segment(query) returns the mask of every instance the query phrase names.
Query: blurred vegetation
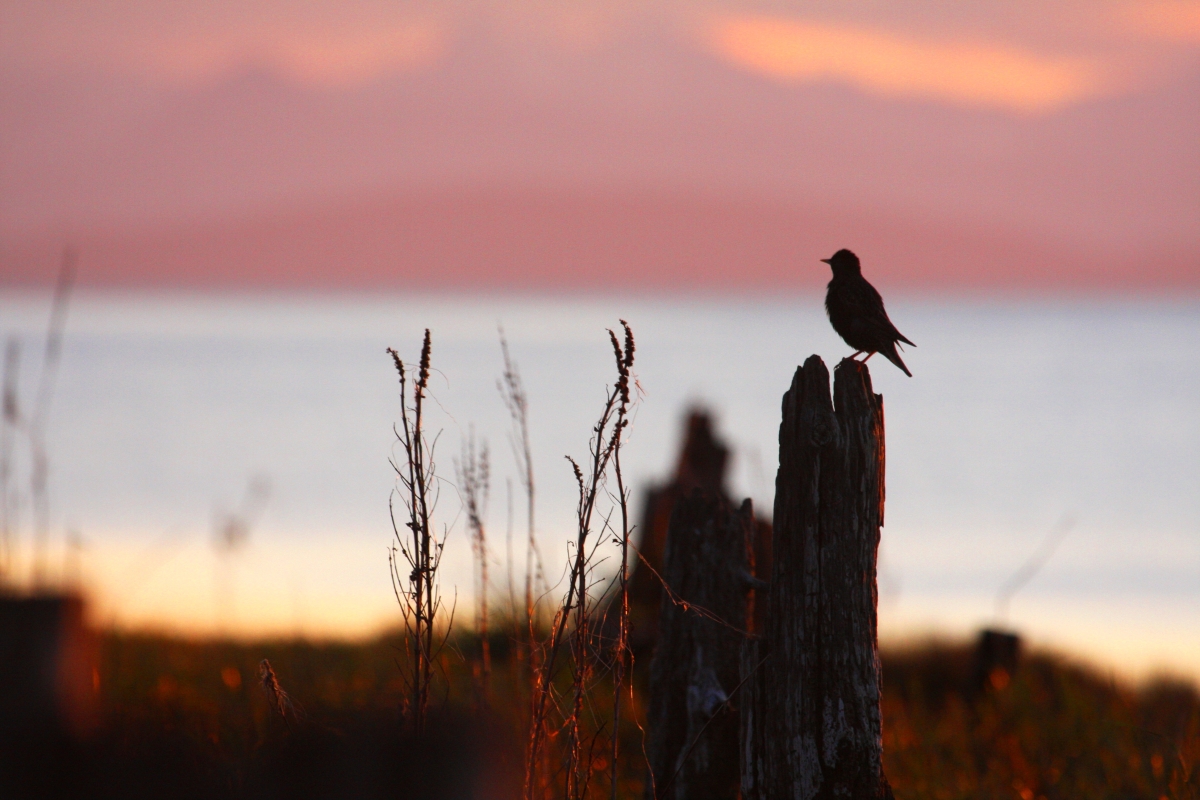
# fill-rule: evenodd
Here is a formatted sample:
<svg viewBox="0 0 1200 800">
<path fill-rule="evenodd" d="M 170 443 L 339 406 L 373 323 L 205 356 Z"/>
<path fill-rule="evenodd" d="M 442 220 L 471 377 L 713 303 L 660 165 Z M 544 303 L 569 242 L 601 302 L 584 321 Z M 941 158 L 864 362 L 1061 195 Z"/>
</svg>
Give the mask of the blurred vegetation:
<svg viewBox="0 0 1200 800">
<path fill-rule="evenodd" d="M 362 643 L 188 641 L 154 636 L 110 633 L 102 639 L 99 678 L 102 727 L 71 756 L 88 771 L 72 787 L 90 796 L 151 797 L 518 797 L 525 732 L 516 729 L 519 674 L 504 636 L 492 637 L 493 674 L 487 698 L 480 696 L 471 667 L 479 642 L 460 635 L 441 662 L 441 682 L 432 700 L 440 721 L 421 742 L 405 735 L 402 719 L 405 695 L 397 664 L 400 640 L 388 636 Z M 1133 688 L 1057 656 L 1038 653 L 1026 658 L 1011 680 L 995 680 L 983 691 L 970 686 L 972 647 L 931 642 L 884 654 L 884 766 L 897 798 L 1047 798 L 1200 798 L 1200 697 L 1192 684 L 1162 679 Z M 259 663 L 267 658 L 298 709 L 289 719 L 272 710 L 259 682 Z M 637 781 L 643 767 L 640 731 L 632 724 L 623 734 L 630 781 L 621 794 L 640 798 Z M 649 658 L 642 657 L 636 667 L 634 713 L 644 720 L 643 693 Z"/>
<path fill-rule="evenodd" d="M 1200 798 L 1200 699 L 1193 684 L 1162 678 L 1134 689 L 1056 655 L 1036 653 L 1025 659 L 1013 677 L 993 676 L 986 689 L 974 690 L 968 684 L 973 653 L 970 648 L 928 643 L 916 648 L 883 654 L 884 686 L 882 704 L 885 769 L 897 798 L 1017 798 L 1024 800 L 1064 798 Z"/>
</svg>

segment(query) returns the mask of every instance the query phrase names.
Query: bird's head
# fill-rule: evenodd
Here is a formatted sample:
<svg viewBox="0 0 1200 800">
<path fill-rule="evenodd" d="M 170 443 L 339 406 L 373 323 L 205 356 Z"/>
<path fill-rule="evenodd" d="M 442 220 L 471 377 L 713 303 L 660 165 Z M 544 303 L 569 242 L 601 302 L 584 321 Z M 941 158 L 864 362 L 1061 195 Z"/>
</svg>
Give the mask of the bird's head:
<svg viewBox="0 0 1200 800">
<path fill-rule="evenodd" d="M 820 259 L 825 263 L 829 264 L 835 277 L 845 275 L 854 275 L 861 274 L 861 269 L 858 257 L 851 251 L 847 249 L 839 249 L 832 257 L 825 259 Z"/>
</svg>

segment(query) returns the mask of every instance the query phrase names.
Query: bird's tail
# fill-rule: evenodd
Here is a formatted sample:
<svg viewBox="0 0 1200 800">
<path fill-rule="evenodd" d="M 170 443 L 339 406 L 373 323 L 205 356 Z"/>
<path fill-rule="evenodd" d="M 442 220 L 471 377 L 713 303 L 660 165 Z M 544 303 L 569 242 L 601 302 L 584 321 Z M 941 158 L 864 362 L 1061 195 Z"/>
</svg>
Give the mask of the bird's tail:
<svg viewBox="0 0 1200 800">
<path fill-rule="evenodd" d="M 894 343 L 888 349 L 879 351 L 885 357 L 904 372 L 908 377 L 912 377 L 912 374 L 901 359 Z"/>
</svg>

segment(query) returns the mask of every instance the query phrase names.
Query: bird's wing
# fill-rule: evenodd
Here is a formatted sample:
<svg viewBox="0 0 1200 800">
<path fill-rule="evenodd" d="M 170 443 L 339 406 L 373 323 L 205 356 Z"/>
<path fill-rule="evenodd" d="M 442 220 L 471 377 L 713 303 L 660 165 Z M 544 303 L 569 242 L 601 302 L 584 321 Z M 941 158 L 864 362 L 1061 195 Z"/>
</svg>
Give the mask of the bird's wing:
<svg viewBox="0 0 1200 800">
<path fill-rule="evenodd" d="M 915 347 L 917 346 L 901 334 L 888 317 L 881 295 L 865 278 L 862 282 L 863 292 L 854 294 L 856 303 L 861 303 L 861 307 L 856 309 L 861 320 L 871 329 L 872 333 L 891 341 L 900 341 Z"/>
<path fill-rule="evenodd" d="M 896 331 L 888 319 L 881 296 L 870 283 L 861 278 L 853 284 L 851 290 L 843 292 L 840 298 L 844 305 L 848 317 L 853 321 L 853 325 L 872 339 L 885 340 L 895 340 Z"/>
</svg>

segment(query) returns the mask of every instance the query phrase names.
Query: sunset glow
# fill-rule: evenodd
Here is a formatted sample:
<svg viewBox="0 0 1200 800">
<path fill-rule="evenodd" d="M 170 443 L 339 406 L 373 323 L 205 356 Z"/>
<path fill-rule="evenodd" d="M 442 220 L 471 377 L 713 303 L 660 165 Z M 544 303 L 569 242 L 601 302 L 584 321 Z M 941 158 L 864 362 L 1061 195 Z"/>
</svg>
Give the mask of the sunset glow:
<svg viewBox="0 0 1200 800">
<path fill-rule="evenodd" d="M 396 797 L 585 800 L 647 797 L 1200 797 L 1200 636 L 1200 406 L 1200 0 L 910 0 L 906 2 L 611 0 L 0 0 L 0 797 Z"/>
<path fill-rule="evenodd" d="M 1025 113 L 1042 113 L 1098 95 L 1103 87 L 1097 65 L 1083 59 L 1043 56 L 999 45 L 962 41 L 947 42 L 918 40 L 885 31 L 805 21 L 763 17 L 730 18 L 714 26 L 711 42 L 718 55 L 740 66 L 779 80 L 806 82 L 828 80 L 844 82 L 877 95 L 936 99 L 959 105 L 1000 108 Z"/>
<path fill-rule="evenodd" d="M 1118 24 L 1122 26 L 1132 25 L 1137 29 L 1161 39 L 1172 41 L 1196 43 L 1200 41 L 1200 3 L 1169 0 L 1165 2 L 1147 3 L 1139 3 L 1126 6 L 1118 17 Z"/>
</svg>

